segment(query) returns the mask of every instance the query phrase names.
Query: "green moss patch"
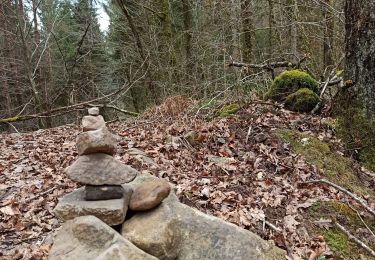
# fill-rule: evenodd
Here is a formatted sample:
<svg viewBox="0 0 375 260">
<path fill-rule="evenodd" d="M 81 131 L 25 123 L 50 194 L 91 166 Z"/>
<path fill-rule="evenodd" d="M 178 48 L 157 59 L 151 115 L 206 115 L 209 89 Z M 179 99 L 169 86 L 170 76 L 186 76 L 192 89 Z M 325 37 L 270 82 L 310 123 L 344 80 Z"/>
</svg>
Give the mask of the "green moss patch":
<svg viewBox="0 0 375 260">
<path fill-rule="evenodd" d="M 226 117 L 230 115 L 234 114 L 240 110 L 240 105 L 236 103 L 235 103 L 222 107 L 218 112 L 217 110 L 217 115 L 222 118 Z"/>
<path fill-rule="evenodd" d="M 363 223 L 354 210 L 347 205 L 343 203 L 335 201 L 328 201 L 324 202 L 318 202 L 312 205 L 307 212 L 308 216 L 306 219 L 313 223 L 316 220 L 324 219 L 337 220 L 349 230 L 353 235 L 360 228 L 365 228 Z M 312 236 L 322 235 L 330 248 L 336 256 L 340 256 L 346 259 L 357 259 L 358 255 L 361 254 L 368 257 L 367 259 L 374 259 L 367 255 L 366 251 L 358 246 L 353 242 L 349 240 L 347 236 L 333 225 L 327 229 L 313 224 L 309 229 Z M 366 224 L 371 228 L 375 228 L 375 221 L 369 221 L 365 219 Z"/>
<path fill-rule="evenodd" d="M 293 111 L 300 112 L 309 112 L 319 103 L 320 99 L 318 95 L 314 92 L 311 90 L 307 88 L 303 88 L 287 96 L 285 100 L 285 104 L 287 108 Z"/>
<path fill-rule="evenodd" d="M 284 101 L 286 97 L 300 89 L 306 88 L 309 89 L 315 93 L 318 93 L 318 88 L 319 86 L 317 81 L 311 76 L 307 73 L 303 71 L 299 70 L 292 70 L 288 71 L 285 71 L 276 77 L 269 91 L 266 95 L 267 98 L 271 98 L 277 101 Z"/>
<path fill-rule="evenodd" d="M 328 144 L 320 140 L 313 136 L 299 133 L 299 132 L 286 129 L 277 131 L 277 136 L 286 142 L 289 142 L 295 152 L 305 157 L 306 161 L 311 164 L 315 165 L 319 168 L 324 171 L 325 177 L 329 180 L 361 196 L 365 195 L 369 195 L 374 199 L 374 192 L 363 186 L 361 181 L 357 176 L 351 166 L 350 160 L 347 158 L 339 154 L 332 151 L 331 150 Z"/>
</svg>

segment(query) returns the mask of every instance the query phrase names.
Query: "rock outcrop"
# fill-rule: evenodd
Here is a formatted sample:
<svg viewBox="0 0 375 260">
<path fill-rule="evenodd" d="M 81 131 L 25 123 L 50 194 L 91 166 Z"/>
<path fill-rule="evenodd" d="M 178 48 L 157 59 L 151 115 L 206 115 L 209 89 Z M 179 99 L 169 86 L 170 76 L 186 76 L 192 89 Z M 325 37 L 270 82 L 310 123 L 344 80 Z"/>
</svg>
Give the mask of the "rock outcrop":
<svg viewBox="0 0 375 260">
<path fill-rule="evenodd" d="M 140 212 L 137 213 L 123 224 L 122 231 L 123 236 L 144 251 L 161 259 L 177 259 L 182 260 L 205 259 L 226 259 L 235 260 L 268 259 L 270 260 L 285 259 L 285 252 L 254 234 L 237 226 L 212 216 L 207 215 L 195 209 L 189 207 L 179 202 L 175 194 L 172 191 L 169 196 L 156 208 L 152 211 Z M 135 190 L 143 182 L 156 178 L 146 175 L 139 175 L 131 184 Z"/>
</svg>

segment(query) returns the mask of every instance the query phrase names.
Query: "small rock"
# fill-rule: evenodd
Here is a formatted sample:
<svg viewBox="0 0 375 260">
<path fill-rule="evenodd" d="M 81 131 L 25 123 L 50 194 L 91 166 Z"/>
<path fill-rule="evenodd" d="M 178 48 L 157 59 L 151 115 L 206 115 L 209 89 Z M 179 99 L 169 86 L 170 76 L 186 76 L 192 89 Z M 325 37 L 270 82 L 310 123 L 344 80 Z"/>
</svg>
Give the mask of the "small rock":
<svg viewBox="0 0 375 260">
<path fill-rule="evenodd" d="M 82 120 L 82 125 L 84 133 L 86 131 L 101 129 L 99 128 L 105 127 L 105 123 L 104 118 L 100 115 L 96 116 L 92 116 L 90 115 L 88 116 L 84 116 Z"/>
<path fill-rule="evenodd" d="M 112 156 L 102 153 L 97 153 L 95 154 L 83 155 L 78 158 L 74 163 L 65 170 L 66 173 L 71 180 L 84 184 L 95 185 L 117 185 L 129 182 L 133 180 L 137 176 L 138 171 L 133 168 L 122 163 L 116 160 Z"/>
<path fill-rule="evenodd" d="M 119 234 L 113 229 L 108 226 L 99 219 L 93 216 L 85 216 L 76 218 L 65 223 L 58 232 L 54 243 L 49 254 L 49 260 L 77 259 L 82 260 L 120 260 L 124 259 L 139 260 L 155 260 L 157 259 L 138 248 Z"/>
<path fill-rule="evenodd" d="M 168 196 L 171 188 L 169 184 L 163 180 L 160 179 L 152 181 L 146 182 L 141 185 L 135 189 L 131 197 L 129 206 L 131 210 L 138 211 L 142 211 L 154 208 L 161 203 L 164 198 Z"/>
<path fill-rule="evenodd" d="M 188 142 L 190 145 L 194 146 L 196 143 L 196 138 L 197 136 L 195 131 L 191 131 L 187 132 L 184 136 L 184 137 Z"/>
<path fill-rule="evenodd" d="M 210 191 L 209 186 L 208 188 L 207 186 L 203 188 L 201 192 L 201 195 L 206 198 L 209 198 L 210 196 Z"/>
<path fill-rule="evenodd" d="M 105 200 L 115 199 L 119 199 L 123 197 L 125 192 L 126 193 L 130 193 L 131 194 L 126 194 L 124 195 L 130 198 L 132 191 L 133 190 L 129 187 L 125 190 L 124 187 L 120 185 L 107 185 L 97 186 L 87 185 L 85 188 L 85 194 L 84 199 L 88 201 Z"/>
<path fill-rule="evenodd" d="M 105 127 L 99 129 L 90 131 L 83 132 L 78 135 L 76 141 L 77 150 L 79 155 L 82 155 L 94 153 L 104 153 L 112 155 L 115 153 L 116 140 L 113 134 Z"/>
<path fill-rule="evenodd" d="M 105 200 L 93 201 L 86 201 L 84 198 L 85 190 L 84 192 L 84 187 L 82 187 L 64 196 L 54 209 L 54 213 L 59 220 L 65 221 L 81 216 L 91 215 L 95 216 L 104 222 L 111 226 L 121 224 L 123 223 L 126 215 L 130 198 L 131 193 L 124 193 L 124 197 L 120 199 Z"/>
<path fill-rule="evenodd" d="M 99 108 L 97 107 L 92 107 L 88 109 L 88 114 L 92 116 L 98 116 L 99 114 Z"/>
<path fill-rule="evenodd" d="M 146 153 L 143 151 L 136 148 L 129 148 L 127 152 L 128 152 L 128 154 L 134 157 L 143 164 L 150 165 L 150 166 L 152 165 L 157 166 L 157 165 L 152 158 L 148 157 Z"/>
<path fill-rule="evenodd" d="M 254 138 L 256 142 L 260 143 L 266 141 L 268 137 L 264 133 L 260 133 L 256 135 L 255 136 Z"/>
<path fill-rule="evenodd" d="M 225 144 L 226 140 L 225 142 L 225 139 L 220 137 L 220 138 L 217 139 L 217 143 L 222 145 Z"/>
</svg>

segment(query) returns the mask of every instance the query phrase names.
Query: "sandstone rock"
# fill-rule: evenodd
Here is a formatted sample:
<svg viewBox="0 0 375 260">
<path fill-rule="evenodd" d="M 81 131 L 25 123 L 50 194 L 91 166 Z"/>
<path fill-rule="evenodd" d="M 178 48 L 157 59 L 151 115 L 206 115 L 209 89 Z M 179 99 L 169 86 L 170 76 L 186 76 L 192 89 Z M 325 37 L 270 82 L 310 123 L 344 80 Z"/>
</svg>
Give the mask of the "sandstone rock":
<svg viewBox="0 0 375 260">
<path fill-rule="evenodd" d="M 167 182 L 160 179 L 157 179 L 152 181 L 146 182 L 141 185 L 135 189 L 131 197 L 129 207 L 131 210 L 138 211 L 142 211 L 154 208 L 161 203 L 164 198 L 167 197 L 170 191 L 170 186 Z"/>
<path fill-rule="evenodd" d="M 92 107 L 88 109 L 88 114 L 94 116 L 98 116 L 99 114 L 99 108 L 97 107 Z"/>
<path fill-rule="evenodd" d="M 80 133 L 77 137 L 76 142 L 77 149 L 79 155 L 82 155 L 96 153 L 104 153 L 112 155 L 115 153 L 116 140 L 113 134 L 105 127 L 96 130 L 88 131 Z"/>
<path fill-rule="evenodd" d="M 90 115 L 88 116 L 84 116 L 82 120 L 82 123 L 83 131 L 88 131 L 100 129 L 100 128 L 105 127 L 105 123 L 104 119 L 101 115 L 95 116 Z"/>
<path fill-rule="evenodd" d="M 285 259 L 285 252 L 278 248 L 251 232 L 215 217 L 204 214 L 179 202 L 175 194 L 171 191 L 169 195 L 158 207 L 151 211 L 142 212 L 138 212 L 131 218 L 124 223 L 122 229 L 122 235 L 144 251 L 161 259 L 168 259 L 191 260 L 195 259 L 246 260 L 258 259 L 261 260 L 272 260 Z M 141 174 L 130 184 L 135 188 L 145 181 L 155 178 L 149 175 Z"/>
<path fill-rule="evenodd" d="M 130 198 L 131 194 L 132 194 L 132 190 L 130 187 L 124 188 L 123 186 L 119 185 L 105 185 L 97 186 L 87 185 L 85 188 L 85 192 L 84 199 L 89 201 L 94 200 L 102 200 L 119 199 L 123 197 L 125 192 L 130 194 L 125 194 L 125 196 Z"/>
<path fill-rule="evenodd" d="M 127 240 L 122 237 L 114 230 L 97 218 L 93 216 L 86 216 L 76 218 L 65 223 L 62 228 L 57 234 L 56 238 L 49 255 L 49 260 L 75 259 L 84 260 L 121 260 L 125 259 L 144 260 L 155 260 L 158 259 L 144 252 Z"/>
<path fill-rule="evenodd" d="M 152 165 L 157 166 L 157 165 L 150 157 L 149 158 L 145 152 L 136 148 L 131 148 L 127 150 L 128 154 L 132 156 L 143 164 L 149 165 L 152 166 Z"/>
<path fill-rule="evenodd" d="M 133 242 L 138 247 L 143 250 L 147 250 L 147 252 L 156 257 L 163 260 L 169 260 L 176 259 L 178 255 L 181 241 L 181 236 L 178 227 L 178 223 L 171 212 L 165 210 L 160 212 L 160 210 L 153 214 L 148 214 L 136 215 L 136 218 L 131 218 L 124 222 L 122 229 L 122 235 Z M 157 228 L 150 228 L 150 225 L 154 225 L 157 224 Z"/>
<path fill-rule="evenodd" d="M 65 171 L 69 178 L 77 182 L 85 184 L 94 185 L 116 185 L 129 182 L 133 180 L 137 176 L 138 171 L 133 168 L 122 163 L 116 160 L 111 156 L 106 154 L 100 153 L 95 154 L 82 155 L 71 165 Z"/>
<path fill-rule="evenodd" d="M 130 198 L 130 193 L 124 193 L 124 197 L 120 199 L 105 200 L 93 201 L 86 201 L 84 198 L 84 187 L 82 187 L 64 196 L 54 209 L 54 213 L 59 220 L 66 221 L 72 219 L 79 216 L 84 216 L 91 215 L 95 216 L 104 222 L 111 226 L 121 224 L 124 220 L 128 209 L 128 205 Z"/>
</svg>

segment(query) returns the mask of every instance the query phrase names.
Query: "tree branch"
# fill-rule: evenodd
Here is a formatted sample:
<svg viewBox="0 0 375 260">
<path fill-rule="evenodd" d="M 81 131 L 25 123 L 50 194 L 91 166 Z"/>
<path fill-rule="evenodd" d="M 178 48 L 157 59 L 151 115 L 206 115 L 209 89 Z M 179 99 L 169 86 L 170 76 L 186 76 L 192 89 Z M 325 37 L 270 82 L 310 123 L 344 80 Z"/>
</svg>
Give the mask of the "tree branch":
<svg viewBox="0 0 375 260">
<path fill-rule="evenodd" d="M 305 182 L 302 184 L 310 184 L 323 183 L 333 187 L 338 190 L 344 193 L 349 196 L 365 208 L 371 215 L 375 216 L 375 210 L 371 208 L 361 199 L 356 195 L 336 184 L 324 179 L 320 179 L 322 180 L 314 180 Z"/>
</svg>

